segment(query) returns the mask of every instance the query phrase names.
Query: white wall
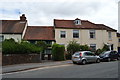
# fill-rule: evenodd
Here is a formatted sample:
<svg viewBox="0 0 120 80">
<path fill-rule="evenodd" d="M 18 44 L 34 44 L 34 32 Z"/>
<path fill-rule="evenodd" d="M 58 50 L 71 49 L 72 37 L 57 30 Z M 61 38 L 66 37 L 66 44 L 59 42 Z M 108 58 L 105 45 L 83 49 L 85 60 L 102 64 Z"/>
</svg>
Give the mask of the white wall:
<svg viewBox="0 0 120 80">
<path fill-rule="evenodd" d="M 105 30 L 95 30 L 96 32 L 96 38 L 94 39 L 90 39 L 89 34 L 89 30 L 83 29 L 79 29 L 79 33 L 80 37 L 75 39 L 74 37 L 73 39 L 73 29 L 62 29 L 58 28 L 60 29 L 55 29 L 55 37 L 56 43 L 61 44 L 65 44 L 65 46 L 67 46 L 69 42 L 70 41 L 75 40 L 79 43 L 83 45 L 87 44 L 88 45 L 92 44 L 96 44 L 96 49 L 101 48 L 102 48 L 104 44 L 109 43 L 114 44 L 114 50 L 117 50 L 118 44 L 118 39 L 116 35 L 116 32 L 112 32 L 112 40 L 109 40 L 108 37 L 108 32 Z M 66 31 L 66 38 L 60 38 L 60 31 Z"/>
<path fill-rule="evenodd" d="M 17 42 L 21 41 L 22 37 L 22 35 L 20 34 L 2 34 L 4 38 L 5 39 L 3 40 L 12 38 Z"/>
</svg>

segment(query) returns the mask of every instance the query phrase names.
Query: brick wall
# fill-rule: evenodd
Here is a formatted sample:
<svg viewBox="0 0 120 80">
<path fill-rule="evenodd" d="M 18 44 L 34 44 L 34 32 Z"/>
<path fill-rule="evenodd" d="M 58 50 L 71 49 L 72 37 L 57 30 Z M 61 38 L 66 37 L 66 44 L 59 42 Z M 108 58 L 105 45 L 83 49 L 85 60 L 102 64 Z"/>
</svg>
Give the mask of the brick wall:
<svg viewBox="0 0 120 80">
<path fill-rule="evenodd" d="M 7 65 L 17 64 L 26 63 L 37 63 L 41 62 L 40 58 L 40 54 L 9 54 L 5 55 L 2 55 L 2 66 Z"/>
</svg>

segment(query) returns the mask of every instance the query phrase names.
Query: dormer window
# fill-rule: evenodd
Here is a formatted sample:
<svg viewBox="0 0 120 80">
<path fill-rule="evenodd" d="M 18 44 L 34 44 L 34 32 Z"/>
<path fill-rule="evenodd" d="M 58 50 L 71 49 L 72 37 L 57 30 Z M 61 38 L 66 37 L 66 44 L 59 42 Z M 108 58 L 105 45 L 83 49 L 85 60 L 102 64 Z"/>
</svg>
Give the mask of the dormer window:
<svg viewBox="0 0 120 80">
<path fill-rule="evenodd" d="M 81 20 L 77 18 L 75 20 L 75 25 L 81 25 Z"/>
</svg>

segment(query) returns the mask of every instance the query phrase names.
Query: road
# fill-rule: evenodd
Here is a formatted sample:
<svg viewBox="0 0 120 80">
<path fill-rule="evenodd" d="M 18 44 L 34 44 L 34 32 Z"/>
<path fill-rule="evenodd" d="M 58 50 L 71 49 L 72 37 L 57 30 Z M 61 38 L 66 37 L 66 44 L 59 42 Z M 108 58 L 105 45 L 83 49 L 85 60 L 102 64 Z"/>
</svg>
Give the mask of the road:
<svg viewBox="0 0 120 80">
<path fill-rule="evenodd" d="M 29 70 L 20 72 L 11 73 L 7 74 L 3 74 L 3 78 L 118 78 L 118 61 L 113 61 L 111 62 L 107 62 L 95 63 L 83 65 L 68 64 L 56 66 L 47 67 L 34 69 L 33 70 Z"/>
</svg>

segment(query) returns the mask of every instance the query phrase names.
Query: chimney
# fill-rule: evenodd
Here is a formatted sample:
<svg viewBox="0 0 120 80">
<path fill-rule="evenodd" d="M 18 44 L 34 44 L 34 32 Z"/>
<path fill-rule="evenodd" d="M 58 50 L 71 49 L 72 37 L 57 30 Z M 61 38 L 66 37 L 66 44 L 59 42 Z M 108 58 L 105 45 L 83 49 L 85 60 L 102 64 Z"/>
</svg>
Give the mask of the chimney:
<svg viewBox="0 0 120 80">
<path fill-rule="evenodd" d="M 26 19 L 25 14 L 22 14 L 22 16 L 20 16 L 20 20 L 23 21 L 27 20 Z"/>
</svg>

